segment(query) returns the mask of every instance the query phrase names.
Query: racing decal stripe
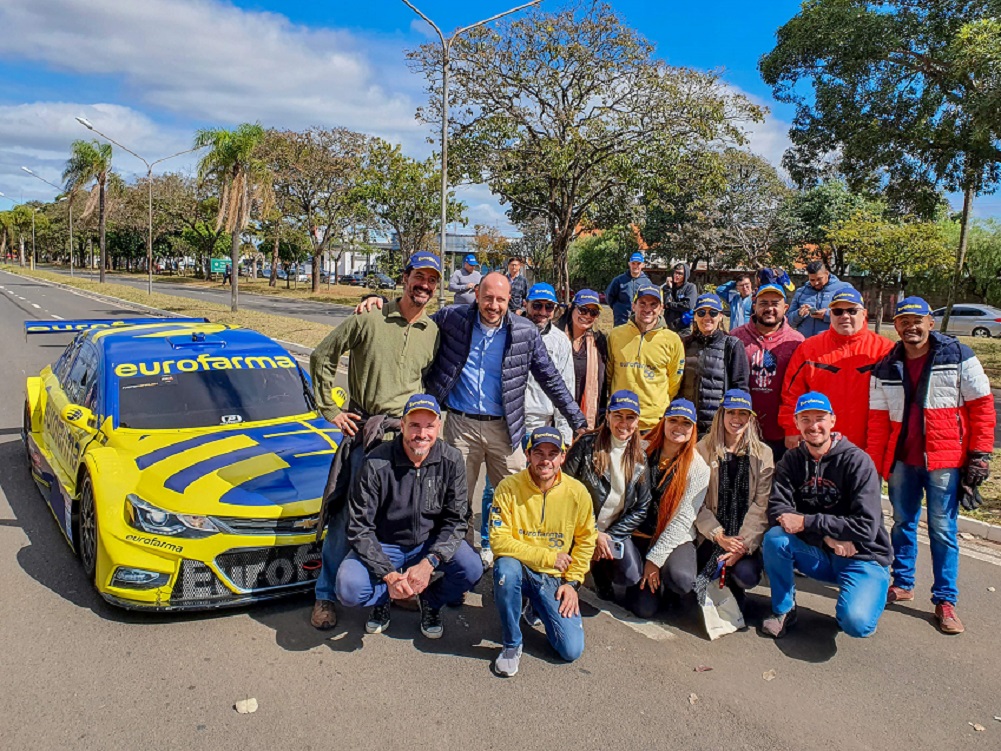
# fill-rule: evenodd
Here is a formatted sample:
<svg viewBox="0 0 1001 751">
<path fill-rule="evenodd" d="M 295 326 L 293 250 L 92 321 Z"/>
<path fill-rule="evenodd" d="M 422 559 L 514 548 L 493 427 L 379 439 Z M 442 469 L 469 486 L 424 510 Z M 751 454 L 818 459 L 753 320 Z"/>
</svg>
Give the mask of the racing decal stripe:
<svg viewBox="0 0 1001 751">
<path fill-rule="evenodd" d="M 228 466 L 272 452 L 268 449 L 259 445 L 255 445 L 219 454 L 194 463 L 167 478 L 164 483 L 165 487 L 178 493 L 184 493 L 188 486 L 200 478 Z"/>
<path fill-rule="evenodd" d="M 289 465 L 276 454 L 263 454 L 229 464 L 209 474 L 203 474 L 190 484 L 187 490 L 188 495 L 207 498 L 218 499 L 223 503 L 229 503 L 224 498 L 240 488 L 276 473 L 289 474 Z M 305 497 L 297 497 L 280 501 L 274 498 L 245 493 L 238 504 L 248 506 L 273 506 L 298 501 L 312 500 Z"/>
<path fill-rule="evenodd" d="M 153 465 L 187 450 L 233 437 L 233 431 L 220 432 L 203 434 L 167 446 L 137 457 L 136 464 L 140 470 L 144 470 Z"/>
</svg>

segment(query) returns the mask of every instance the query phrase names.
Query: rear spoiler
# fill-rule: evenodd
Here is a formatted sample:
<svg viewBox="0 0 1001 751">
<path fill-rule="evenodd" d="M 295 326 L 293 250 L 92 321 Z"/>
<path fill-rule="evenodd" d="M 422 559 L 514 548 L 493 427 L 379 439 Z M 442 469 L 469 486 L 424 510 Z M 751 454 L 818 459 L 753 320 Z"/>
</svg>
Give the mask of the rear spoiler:
<svg viewBox="0 0 1001 751">
<path fill-rule="evenodd" d="M 97 329 L 105 329 L 156 324 L 182 324 L 205 323 L 210 321 L 206 318 L 152 318 L 110 319 L 37 320 L 24 321 L 25 335 L 36 334 L 76 333 L 81 331 Z"/>
</svg>

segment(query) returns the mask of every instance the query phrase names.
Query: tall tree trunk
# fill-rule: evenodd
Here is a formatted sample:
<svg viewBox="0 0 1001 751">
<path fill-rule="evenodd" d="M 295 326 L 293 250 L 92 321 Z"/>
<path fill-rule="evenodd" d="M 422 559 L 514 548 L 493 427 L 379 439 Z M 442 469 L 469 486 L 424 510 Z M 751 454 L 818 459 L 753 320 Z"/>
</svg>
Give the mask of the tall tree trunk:
<svg viewBox="0 0 1001 751">
<path fill-rule="evenodd" d="M 959 246 L 953 281 L 948 290 L 946 309 L 943 318 L 942 329 L 943 333 L 947 332 L 953 305 L 955 301 L 955 294 L 961 282 L 968 242 L 968 230 L 974 195 L 973 181 L 969 181 L 964 192 L 964 199 L 961 222 Z"/>
<path fill-rule="evenodd" d="M 106 176 L 102 176 L 99 182 L 99 233 L 100 265 L 99 282 L 104 284 L 107 260 L 106 249 Z"/>
<path fill-rule="evenodd" d="M 23 233 L 19 234 L 20 261 L 20 266 L 24 267 L 26 262 L 25 243 Z"/>
<path fill-rule="evenodd" d="M 875 333 L 879 335 L 883 316 L 883 285 L 878 285 L 877 300 L 875 316 Z"/>
<path fill-rule="evenodd" d="M 320 269 L 321 265 L 322 252 L 314 253 L 312 260 L 312 271 L 311 290 L 314 294 L 319 292 Z"/>
<path fill-rule="evenodd" d="M 552 248 L 555 283 L 558 298 L 565 302 L 570 302 L 570 286 L 568 256 L 568 249 L 570 242 L 570 234 L 554 228 L 552 234 Z"/>
<path fill-rule="evenodd" d="M 272 250 L 271 268 L 269 282 L 269 287 L 276 287 L 277 281 L 277 273 L 279 266 L 279 249 L 280 241 L 278 233 L 276 229 Z"/>
</svg>

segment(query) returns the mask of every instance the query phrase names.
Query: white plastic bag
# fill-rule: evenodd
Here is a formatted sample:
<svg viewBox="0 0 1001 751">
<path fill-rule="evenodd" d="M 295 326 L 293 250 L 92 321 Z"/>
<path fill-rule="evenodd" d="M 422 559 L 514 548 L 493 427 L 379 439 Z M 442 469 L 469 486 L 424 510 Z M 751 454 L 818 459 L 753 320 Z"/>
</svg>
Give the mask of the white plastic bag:
<svg viewBox="0 0 1001 751">
<path fill-rule="evenodd" d="M 706 590 L 706 604 L 700 605 L 707 632 L 710 640 L 715 640 L 745 627 L 745 621 L 739 606 L 729 587 L 719 588 L 718 580 L 710 582 Z"/>
</svg>

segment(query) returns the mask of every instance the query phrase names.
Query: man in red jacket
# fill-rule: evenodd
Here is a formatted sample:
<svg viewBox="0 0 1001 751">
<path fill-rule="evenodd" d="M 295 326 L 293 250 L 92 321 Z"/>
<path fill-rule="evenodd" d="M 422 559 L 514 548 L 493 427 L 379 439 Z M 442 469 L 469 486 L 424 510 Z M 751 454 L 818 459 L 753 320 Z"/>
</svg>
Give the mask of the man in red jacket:
<svg viewBox="0 0 1001 751">
<path fill-rule="evenodd" d="M 888 603 L 913 600 L 917 546 L 916 536 L 923 496 L 927 499 L 927 515 L 934 579 L 931 591 L 937 625 L 944 634 L 961 634 L 965 628 L 956 614 L 958 564 L 957 519 L 961 486 L 974 489 L 986 479 L 993 444 L 996 415 L 989 381 L 971 349 L 954 338 L 934 332 L 930 308 L 922 298 L 910 297 L 898 303 L 893 324 L 901 340 L 875 368 L 870 385 L 870 423 L 867 450 L 881 475 L 888 480 L 889 494 L 894 510 L 894 525 L 891 537 L 895 555 L 892 567 L 893 583 L 888 593 Z"/>
<path fill-rule="evenodd" d="M 869 383 L 872 370 L 894 345 L 891 341 L 868 330 L 867 314 L 861 294 L 849 285 L 834 294 L 829 307 L 832 325 L 829 330 L 807 339 L 794 353 L 787 369 L 779 415 L 779 423 L 785 432 L 787 449 L 796 448 L 800 439 L 794 416 L 795 404 L 801 395 L 810 391 L 821 392 L 828 396 L 837 415 L 839 432 L 860 448 L 867 445 L 866 437 L 869 414 Z"/>
<path fill-rule="evenodd" d="M 804 336 L 791 326 L 786 319 L 787 308 L 786 292 L 780 285 L 768 283 L 758 289 L 753 302 L 753 314 L 749 322 L 732 330 L 730 334 L 742 342 L 750 365 L 750 376 L 749 389 L 764 441 L 771 447 L 775 463 L 779 461 L 786 450 L 784 442 L 785 434 L 778 421 L 778 416 L 784 377 L 793 354 L 804 340 Z"/>
</svg>

